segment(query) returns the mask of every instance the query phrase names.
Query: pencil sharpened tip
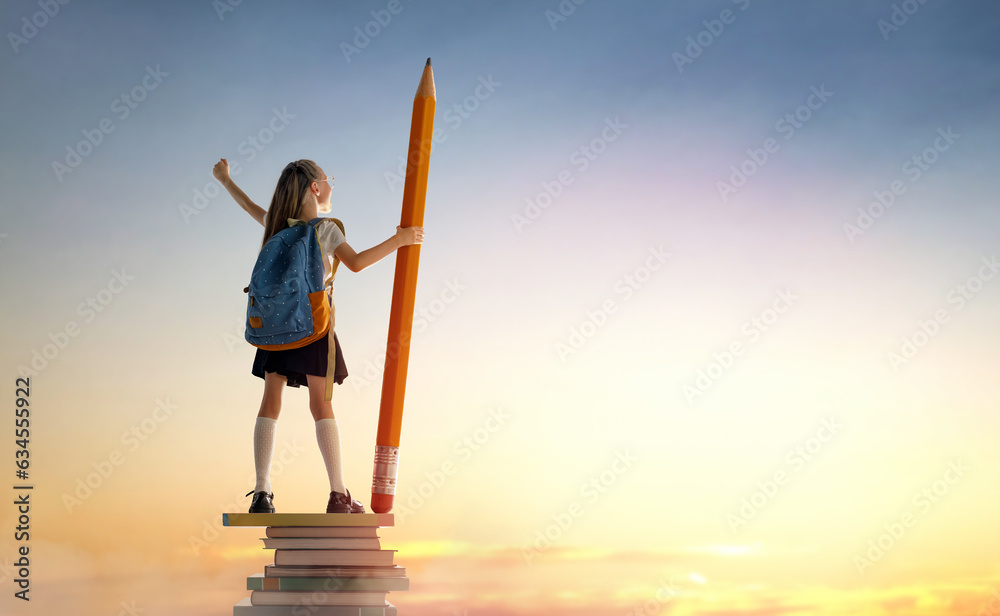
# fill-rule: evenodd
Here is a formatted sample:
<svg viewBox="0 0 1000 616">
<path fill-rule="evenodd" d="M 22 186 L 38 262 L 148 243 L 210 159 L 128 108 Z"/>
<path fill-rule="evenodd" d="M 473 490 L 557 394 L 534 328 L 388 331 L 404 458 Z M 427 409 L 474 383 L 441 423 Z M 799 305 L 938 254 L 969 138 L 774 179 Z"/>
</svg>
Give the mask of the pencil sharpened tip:
<svg viewBox="0 0 1000 616">
<path fill-rule="evenodd" d="M 426 63 L 426 66 L 431 66 L 431 59 L 429 56 Z"/>
</svg>

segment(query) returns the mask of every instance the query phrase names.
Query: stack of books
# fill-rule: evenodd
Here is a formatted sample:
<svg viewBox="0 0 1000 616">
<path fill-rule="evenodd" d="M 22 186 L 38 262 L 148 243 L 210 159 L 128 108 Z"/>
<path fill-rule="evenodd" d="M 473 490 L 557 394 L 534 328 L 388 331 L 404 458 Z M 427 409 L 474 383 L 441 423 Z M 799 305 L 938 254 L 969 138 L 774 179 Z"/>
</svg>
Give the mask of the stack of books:
<svg viewBox="0 0 1000 616">
<path fill-rule="evenodd" d="M 265 526 L 264 549 L 274 549 L 273 563 L 265 566 L 265 571 L 247 577 L 247 588 L 252 594 L 234 606 L 233 616 L 396 616 L 396 607 L 385 599 L 388 592 L 409 590 L 409 582 L 404 569 L 394 563 L 395 550 L 382 550 L 377 533 L 378 527 L 392 527 L 393 514 L 340 514 L 280 513 L 269 514 L 223 513 L 223 526 Z"/>
</svg>

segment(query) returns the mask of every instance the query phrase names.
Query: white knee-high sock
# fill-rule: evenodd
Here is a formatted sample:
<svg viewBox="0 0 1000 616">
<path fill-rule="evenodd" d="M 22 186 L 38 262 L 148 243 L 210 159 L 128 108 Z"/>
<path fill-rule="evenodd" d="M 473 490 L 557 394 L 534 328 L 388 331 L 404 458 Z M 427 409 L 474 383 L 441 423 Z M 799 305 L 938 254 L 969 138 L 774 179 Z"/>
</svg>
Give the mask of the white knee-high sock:
<svg viewBox="0 0 1000 616">
<path fill-rule="evenodd" d="M 331 490 L 342 493 L 346 493 L 345 481 L 343 475 L 341 455 L 341 445 L 339 429 L 335 418 L 324 418 L 315 422 L 317 438 L 320 450 L 327 468 Z"/>
<path fill-rule="evenodd" d="M 275 432 L 277 420 L 265 417 L 257 417 L 254 432 L 254 456 L 256 475 L 255 491 L 271 492 L 270 477 L 270 469 L 274 446 Z"/>
</svg>

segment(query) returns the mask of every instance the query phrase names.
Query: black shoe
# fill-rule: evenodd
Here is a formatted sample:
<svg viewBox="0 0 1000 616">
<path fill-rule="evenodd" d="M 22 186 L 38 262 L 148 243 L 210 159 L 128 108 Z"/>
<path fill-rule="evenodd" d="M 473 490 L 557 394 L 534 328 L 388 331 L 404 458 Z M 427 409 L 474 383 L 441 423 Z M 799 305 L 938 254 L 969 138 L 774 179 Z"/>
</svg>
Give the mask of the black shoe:
<svg viewBox="0 0 1000 616">
<path fill-rule="evenodd" d="M 258 492 L 251 491 L 245 496 L 254 495 L 252 503 L 249 510 L 249 513 L 275 513 L 275 509 L 273 505 L 273 493 L 260 491 Z"/>
<path fill-rule="evenodd" d="M 365 513 L 364 505 L 350 496 L 350 492 L 345 488 L 347 493 L 343 494 L 335 491 L 331 491 L 327 507 L 326 513 Z"/>
</svg>

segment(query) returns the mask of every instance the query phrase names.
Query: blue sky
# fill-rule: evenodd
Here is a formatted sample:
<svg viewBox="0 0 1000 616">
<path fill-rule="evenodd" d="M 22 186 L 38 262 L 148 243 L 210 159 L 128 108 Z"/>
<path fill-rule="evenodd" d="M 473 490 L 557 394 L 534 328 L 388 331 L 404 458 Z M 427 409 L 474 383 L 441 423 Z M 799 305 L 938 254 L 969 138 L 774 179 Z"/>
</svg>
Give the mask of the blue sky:
<svg viewBox="0 0 1000 616">
<path fill-rule="evenodd" d="M 637 503 L 651 487 L 692 503 L 671 522 L 696 544 L 730 540 L 724 515 L 774 464 L 832 413 L 849 427 L 828 454 L 745 539 L 770 546 L 796 542 L 816 523 L 852 520 L 814 545 L 817 561 L 839 562 L 897 509 L 909 490 L 935 478 L 948 457 L 963 456 L 981 470 L 917 543 L 925 555 L 953 547 L 975 564 L 992 563 L 975 541 L 998 545 L 985 520 L 1000 510 L 996 446 L 1000 282 L 986 276 L 1000 236 L 996 102 L 1000 93 L 1000 11 L 993 2 L 600 2 L 588 0 L 558 22 L 545 14 L 573 3 L 403 0 L 383 26 L 390 2 L 249 2 L 219 15 L 211 2 L 69 2 L 15 50 L 10 37 L 40 10 L 38 3 L 19 0 L 0 6 L 4 34 L 0 126 L 0 307 L 5 317 L 0 368 L 10 377 L 70 327 L 78 332 L 38 373 L 39 403 L 57 411 L 37 420 L 50 436 L 38 443 L 42 472 L 56 494 L 66 489 L 163 395 L 182 406 L 105 492 L 118 498 L 87 506 L 108 515 L 138 514 L 130 489 L 156 499 L 150 478 L 214 504 L 248 473 L 248 440 L 262 385 L 250 372 L 254 350 L 241 339 L 246 285 L 263 230 L 218 189 L 210 168 L 222 156 L 242 167 L 236 182 L 265 208 L 284 164 L 310 157 L 336 178 L 332 208 L 358 251 L 388 238 L 398 221 L 402 189 L 390 180 L 406 150 L 413 95 L 426 57 L 434 61 L 439 139 L 432 153 L 416 306 L 441 309 L 413 341 L 402 442 L 408 456 L 403 475 L 417 482 L 495 406 L 511 409 L 515 418 L 458 479 L 465 490 L 441 494 L 400 536 L 408 540 L 448 537 L 487 542 L 461 515 L 512 489 L 537 506 L 488 539 L 522 544 L 542 519 L 561 508 L 578 480 L 628 445 L 644 457 L 620 488 L 622 499 Z M 391 258 L 357 275 L 341 270 L 336 283 L 338 332 L 354 382 L 337 391 L 349 486 L 365 494 L 393 274 Z M 605 503 L 572 538 L 583 546 L 646 546 L 640 527 L 612 531 L 614 508 Z M 683 392 L 735 341 L 747 350 L 693 405 Z M 942 309 L 947 319 L 913 359 L 896 369 L 888 357 Z M 752 344 L 741 328 L 767 311 L 783 289 L 801 298 Z M 282 428 L 306 441 L 311 438 L 296 391 Z M 322 476 L 313 459 L 283 502 L 307 507 L 307 482 Z M 886 37 L 878 24 L 902 5 L 920 7 Z M 745 185 L 723 199 L 718 188 L 741 165 L 752 170 Z M 92 514 L 67 519 L 55 495 L 45 514 L 70 531 Z M 567 357 L 559 349 L 595 319 L 602 323 Z M 895 184 L 901 189 L 892 206 L 873 215 L 871 203 Z M 652 525 L 672 505 L 665 499 L 635 515 Z M 342 45 L 355 44 L 356 28 L 379 33 L 346 59 Z M 67 147 L 83 155 L 78 166 L 58 177 L 52 162 L 66 163 Z M 676 54 L 688 54 L 691 39 L 711 42 L 679 69 Z M 102 123 L 111 128 L 96 146 L 78 145 Z M 874 218 L 853 238 L 843 226 L 859 223 L 859 208 Z M 970 285 L 978 289 L 961 307 L 947 299 Z M 780 123 L 790 113 L 805 118 L 791 135 Z M 663 266 L 646 272 L 654 250 L 670 253 Z M 540 202 L 551 203 L 520 226 L 514 221 Z M 631 277 L 643 282 L 628 296 L 618 290 Z M 269 143 L 252 150 L 248 139 L 263 134 Z M 464 289 L 454 302 L 441 303 L 455 285 Z M 102 297 L 101 311 L 87 312 L 87 301 Z M 144 98 L 124 113 L 129 92 Z M 876 503 L 868 518 L 856 503 Z"/>
</svg>

